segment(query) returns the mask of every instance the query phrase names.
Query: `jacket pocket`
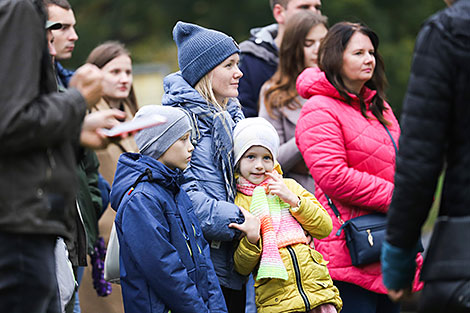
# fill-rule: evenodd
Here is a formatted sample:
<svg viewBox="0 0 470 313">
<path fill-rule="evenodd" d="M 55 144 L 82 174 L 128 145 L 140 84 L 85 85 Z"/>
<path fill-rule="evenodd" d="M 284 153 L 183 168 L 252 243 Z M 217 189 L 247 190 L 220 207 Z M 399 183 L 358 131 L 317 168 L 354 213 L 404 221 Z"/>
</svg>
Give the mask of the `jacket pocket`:
<svg viewBox="0 0 470 313">
<path fill-rule="evenodd" d="M 312 265 L 312 273 L 315 283 L 319 285 L 323 288 L 327 288 L 332 286 L 333 284 L 327 267 L 328 261 L 324 260 L 323 256 L 317 251 L 313 249 L 310 249 L 310 255 L 313 261 Z"/>
<path fill-rule="evenodd" d="M 323 256 L 319 252 L 314 249 L 309 249 L 310 253 L 311 256 L 313 260 L 316 264 L 321 265 L 326 267 L 329 262 L 325 260 L 324 260 Z"/>
<path fill-rule="evenodd" d="M 285 293 L 284 288 L 285 281 L 278 279 L 262 279 L 259 281 L 255 281 L 255 292 L 257 305 L 264 306 L 271 306 L 278 305 L 281 301 Z"/>
</svg>

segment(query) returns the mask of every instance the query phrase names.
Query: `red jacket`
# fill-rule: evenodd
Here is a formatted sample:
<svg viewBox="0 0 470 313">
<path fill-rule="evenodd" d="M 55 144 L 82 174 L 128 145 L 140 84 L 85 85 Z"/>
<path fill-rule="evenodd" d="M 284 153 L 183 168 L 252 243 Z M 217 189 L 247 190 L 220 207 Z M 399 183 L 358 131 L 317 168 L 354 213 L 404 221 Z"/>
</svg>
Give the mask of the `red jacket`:
<svg viewBox="0 0 470 313">
<path fill-rule="evenodd" d="M 359 99 L 351 93 L 352 105 L 347 104 L 319 69 L 308 68 L 297 78 L 297 89 L 300 96 L 309 100 L 304 104 L 296 129 L 296 142 L 315 181 L 315 195 L 328 211 L 333 221 L 333 230 L 327 238 L 315 241 L 316 249 L 330 262 L 328 266 L 333 279 L 352 283 L 377 293 L 387 293 L 382 281 L 380 262 L 360 267 L 352 266 L 348 248 L 345 243 L 344 232 L 339 236 L 335 235 L 341 224 L 327 204 L 325 193 L 332 199 L 344 220 L 374 212 L 387 212 L 392 197 L 395 168 L 395 150 L 392 142 L 384 127 L 370 112 L 369 107 L 377 91 L 363 87 L 362 93 L 370 119 L 365 118 L 360 112 Z M 384 118 L 392 124 L 387 126 L 397 145 L 400 132 L 399 125 L 389 105 L 385 102 Z M 421 268 L 422 259 L 419 255 L 418 262 Z"/>
</svg>

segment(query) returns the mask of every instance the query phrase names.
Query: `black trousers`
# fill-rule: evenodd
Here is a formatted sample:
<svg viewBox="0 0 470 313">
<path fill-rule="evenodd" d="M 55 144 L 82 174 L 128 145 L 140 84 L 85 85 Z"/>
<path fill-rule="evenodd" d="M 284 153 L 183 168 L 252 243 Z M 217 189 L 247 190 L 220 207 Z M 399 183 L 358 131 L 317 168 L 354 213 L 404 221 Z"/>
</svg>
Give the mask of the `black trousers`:
<svg viewBox="0 0 470 313">
<path fill-rule="evenodd" d="M 17 313 L 60 313 L 60 303 L 58 295 L 58 289 L 55 268 L 54 248 L 56 240 L 55 236 L 47 235 L 28 235 L 0 232 L 0 312 Z"/>
<path fill-rule="evenodd" d="M 224 296 L 227 308 L 229 313 L 245 313 L 246 295 L 246 288 L 247 287 L 243 286 L 242 290 L 237 290 L 228 288 L 221 286 L 222 291 Z"/>
</svg>

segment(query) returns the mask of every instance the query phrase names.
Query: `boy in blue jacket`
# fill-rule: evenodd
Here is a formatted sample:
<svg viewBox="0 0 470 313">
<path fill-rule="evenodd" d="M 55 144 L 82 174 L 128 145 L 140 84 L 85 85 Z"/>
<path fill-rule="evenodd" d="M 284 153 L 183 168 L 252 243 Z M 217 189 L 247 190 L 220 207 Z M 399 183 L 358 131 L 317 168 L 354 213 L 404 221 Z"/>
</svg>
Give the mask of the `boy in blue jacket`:
<svg viewBox="0 0 470 313">
<path fill-rule="evenodd" d="M 175 108 L 156 105 L 146 105 L 137 112 L 135 119 L 154 114 L 164 115 L 167 119 L 166 123 L 142 130 L 134 136 L 141 154 L 125 153 L 120 156 L 111 192 L 111 205 L 117 212 L 115 223 L 120 245 L 120 276 L 125 312 L 170 312 L 175 313 L 192 312 L 227 312 L 222 292 L 209 255 L 209 247 L 204 238 L 190 200 L 186 193 L 180 186 L 183 177 L 182 172 L 190 161 L 193 148 L 190 138 L 191 124 L 185 113 Z"/>
</svg>

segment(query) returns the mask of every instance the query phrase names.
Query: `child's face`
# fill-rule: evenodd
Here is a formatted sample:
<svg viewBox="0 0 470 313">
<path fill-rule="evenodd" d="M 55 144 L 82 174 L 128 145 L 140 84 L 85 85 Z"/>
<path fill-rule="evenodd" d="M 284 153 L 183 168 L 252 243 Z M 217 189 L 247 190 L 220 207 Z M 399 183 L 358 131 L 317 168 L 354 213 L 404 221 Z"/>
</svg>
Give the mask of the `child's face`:
<svg viewBox="0 0 470 313">
<path fill-rule="evenodd" d="M 240 175 L 252 183 L 257 185 L 263 181 L 267 178 L 266 172 L 272 172 L 274 167 L 274 163 L 273 158 L 269 150 L 264 147 L 260 146 L 253 146 L 247 150 L 239 161 Z"/>
<path fill-rule="evenodd" d="M 190 132 L 188 132 L 180 138 L 168 148 L 162 156 L 158 160 L 168 167 L 174 170 L 174 169 L 178 168 L 184 170 L 187 166 L 191 159 L 192 151 L 195 149 L 191 142 L 190 137 Z"/>
</svg>

